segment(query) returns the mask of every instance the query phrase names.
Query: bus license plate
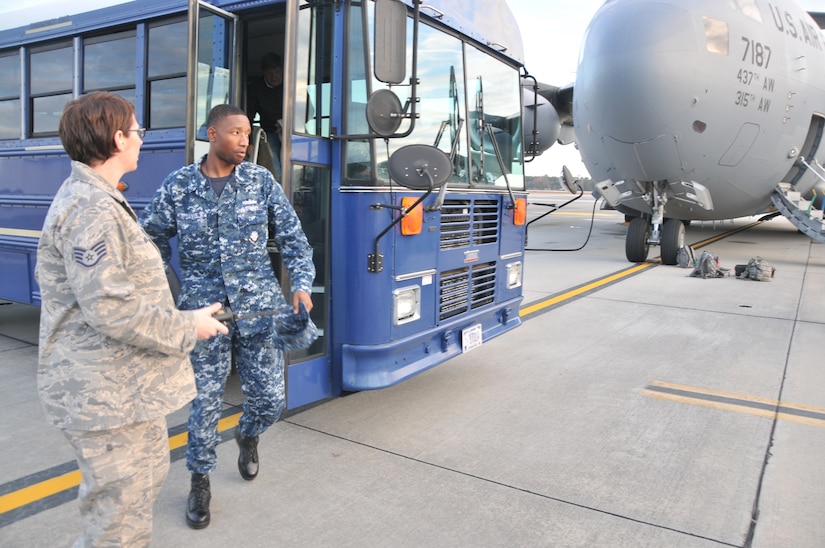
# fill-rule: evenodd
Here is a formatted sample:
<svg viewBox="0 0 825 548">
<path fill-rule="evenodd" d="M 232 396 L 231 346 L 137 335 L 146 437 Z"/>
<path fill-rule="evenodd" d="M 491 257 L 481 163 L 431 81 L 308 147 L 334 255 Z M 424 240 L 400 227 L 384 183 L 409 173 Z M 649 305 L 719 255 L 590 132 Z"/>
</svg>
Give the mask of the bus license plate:
<svg viewBox="0 0 825 548">
<path fill-rule="evenodd" d="M 482 324 L 478 324 L 462 330 L 462 352 L 467 352 L 482 345 Z"/>
</svg>

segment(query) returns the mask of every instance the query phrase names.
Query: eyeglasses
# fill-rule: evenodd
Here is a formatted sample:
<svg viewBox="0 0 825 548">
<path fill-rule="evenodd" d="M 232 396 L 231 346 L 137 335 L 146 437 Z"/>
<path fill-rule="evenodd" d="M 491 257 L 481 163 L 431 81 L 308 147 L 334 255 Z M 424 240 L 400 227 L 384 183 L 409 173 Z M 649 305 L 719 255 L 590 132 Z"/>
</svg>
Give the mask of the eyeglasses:
<svg viewBox="0 0 825 548">
<path fill-rule="evenodd" d="M 146 128 L 139 128 L 137 129 L 132 129 L 126 130 L 126 133 L 133 132 L 137 132 L 138 136 L 142 139 L 144 138 L 147 130 Z"/>
</svg>

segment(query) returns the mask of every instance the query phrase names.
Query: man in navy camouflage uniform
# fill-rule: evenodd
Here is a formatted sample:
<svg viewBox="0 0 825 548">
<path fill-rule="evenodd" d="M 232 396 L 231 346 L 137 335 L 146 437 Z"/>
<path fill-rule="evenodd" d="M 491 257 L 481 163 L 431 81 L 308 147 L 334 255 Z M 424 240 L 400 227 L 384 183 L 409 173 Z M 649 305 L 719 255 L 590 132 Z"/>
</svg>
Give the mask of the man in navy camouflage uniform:
<svg viewBox="0 0 825 548">
<path fill-rule="evenodd" d="M 311 284 L 315 274 L 311 249 L 297 216 L 282 188 L 266 168 L 244 161 L 252 128 L 244 111 L 232 105 L 219 105 L 212 109 L 207 120 L 207 132 L 210 142 L 209 152 L 202 160 L 170 174 L 161 185 L 143 216 L 142 224 L 158 246 L 166 262 L 171 258 L 169 239 L 177 235 L 182 280 L 178 306 L 182 309 L 193 309 L 214 301 L 223 302 L 239 315 L 275 309 L 286 304 L 271 265 L 266 244 L 268 238 L 273 239 L 291 278 L 294 312 L 298 312 L 300 302 L 311 311 Z M 285 407 L 285 394 L 282 350 L 277 346 L 277 328 L 271 316 L 260 316 L 232 323 L 228 336 L 197 344 L 191 356 L 198 393 L 190 408 L 187 466 L 192 475 L 186 518 L 190 527 L 197 529 L 207 527 L 210 521 L 209 503 L 211 498 L 209 474 L 216 466 L 217 426 L 221 413 L 223 395 L 233 353 L 246 400 L 235 436 L 240 448 L 238 467 L 243 479 L 253 480 L 258 472 L 257 444 L 259 435 L 277 421 Z"/>
</svg>

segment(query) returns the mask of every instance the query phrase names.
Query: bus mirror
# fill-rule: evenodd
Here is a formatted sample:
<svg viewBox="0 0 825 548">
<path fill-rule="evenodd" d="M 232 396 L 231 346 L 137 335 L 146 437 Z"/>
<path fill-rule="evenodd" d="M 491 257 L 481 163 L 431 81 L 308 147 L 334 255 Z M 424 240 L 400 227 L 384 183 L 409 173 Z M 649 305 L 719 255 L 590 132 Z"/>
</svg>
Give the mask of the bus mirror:
<svg viewBox="0 0 825 548">
<path fill-rule="evenodd" d="M 389 173 L 393 180 L 411 190 L 424 190 L 431 191 L 444 185 L 452 175 L 452 165 L 448 156 L 436 147 L 420 144 L 412 144 L 400 148 L 393 153 L 389 160 Z"/>
<path fill-rule="evenodd" d="M 575 194 L 583 189 L 578 182 L 572 175 L 569 169 L 566 165 L 563 165 L 562 174 L 562 180 L 566 188 L 571 194 Z"/>
<path fill-rule="evenodd" d="M 375 63 L 374 70 L 375 76 L 379 81 L 390 84 L 399 84 L 403 82 L 406 76 L 406 43 L 407 7 L 401 0 L 376 0 L 375 5 L 374 40 Z"/>
<path fill-rule="evenodd" d="M 404 116 L 401 103 L 395 93 L 387 89 L 380 89 L 371 94 L 366 109 L 366 114 L 368 125 L 372 131 L 382 137 L 391 137 L 398 129 Z"/>
</svg>

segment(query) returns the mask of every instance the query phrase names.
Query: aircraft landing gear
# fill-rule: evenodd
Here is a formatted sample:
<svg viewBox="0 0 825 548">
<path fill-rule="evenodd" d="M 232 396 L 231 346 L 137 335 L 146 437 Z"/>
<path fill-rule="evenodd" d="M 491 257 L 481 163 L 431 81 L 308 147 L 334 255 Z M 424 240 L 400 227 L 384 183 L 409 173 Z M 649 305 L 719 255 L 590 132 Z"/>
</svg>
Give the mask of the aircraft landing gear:
<svg viewBox="0 0 825 548">
<path fill-rule="evenodd" d="M 626 238 L 626 256 L 629 262 L 643 262 L 647 260 L 650 245 L 649 241 L 651 233 L 651 224 L 649 219 L 645 217 L 634 217 L 629 222 Z"/>
<path fill-rule="evenodd" d="M 642 215 L 631 220 L 628 229 L 626 237 L 626 257 L 631 262 L 643 262 L 647 260 L 650 245 L 661 245 L 661 262 L 666 265 L 676 265 L 678 250 L 685 244 L 685 227 L 681 220 L 664 217 L 665 204 L 669 200 L 666 191 L 667 182 L 658 182 L 653 184 L 645 196 L 648 201 L 652 211 L 652 215 Z"/>
<path fill-rule="evenodd" d="M 663 226 L 661 242 L 661 260 L 664 265 L 676 265 L 678 251 L 685 243 L 685 225 L 681 220 L 675 219 L 666 219 Z"/>
<path fill-rule="evenodd" d="M 661 262 L 666 265 L 676 265 L 678 251 L 685 243 L 685 224 L 679 219 L 665 219 L 661 227 L 659 242 L 654 241 L 653 235 L 653 223 L 647 217 L 634 217 L 629 222 L 626 238 L 626 256 L 629 262 L 643 262 L 647 260 L 650 246 L 657 244 L 661 246 Z"/>
</svg>

